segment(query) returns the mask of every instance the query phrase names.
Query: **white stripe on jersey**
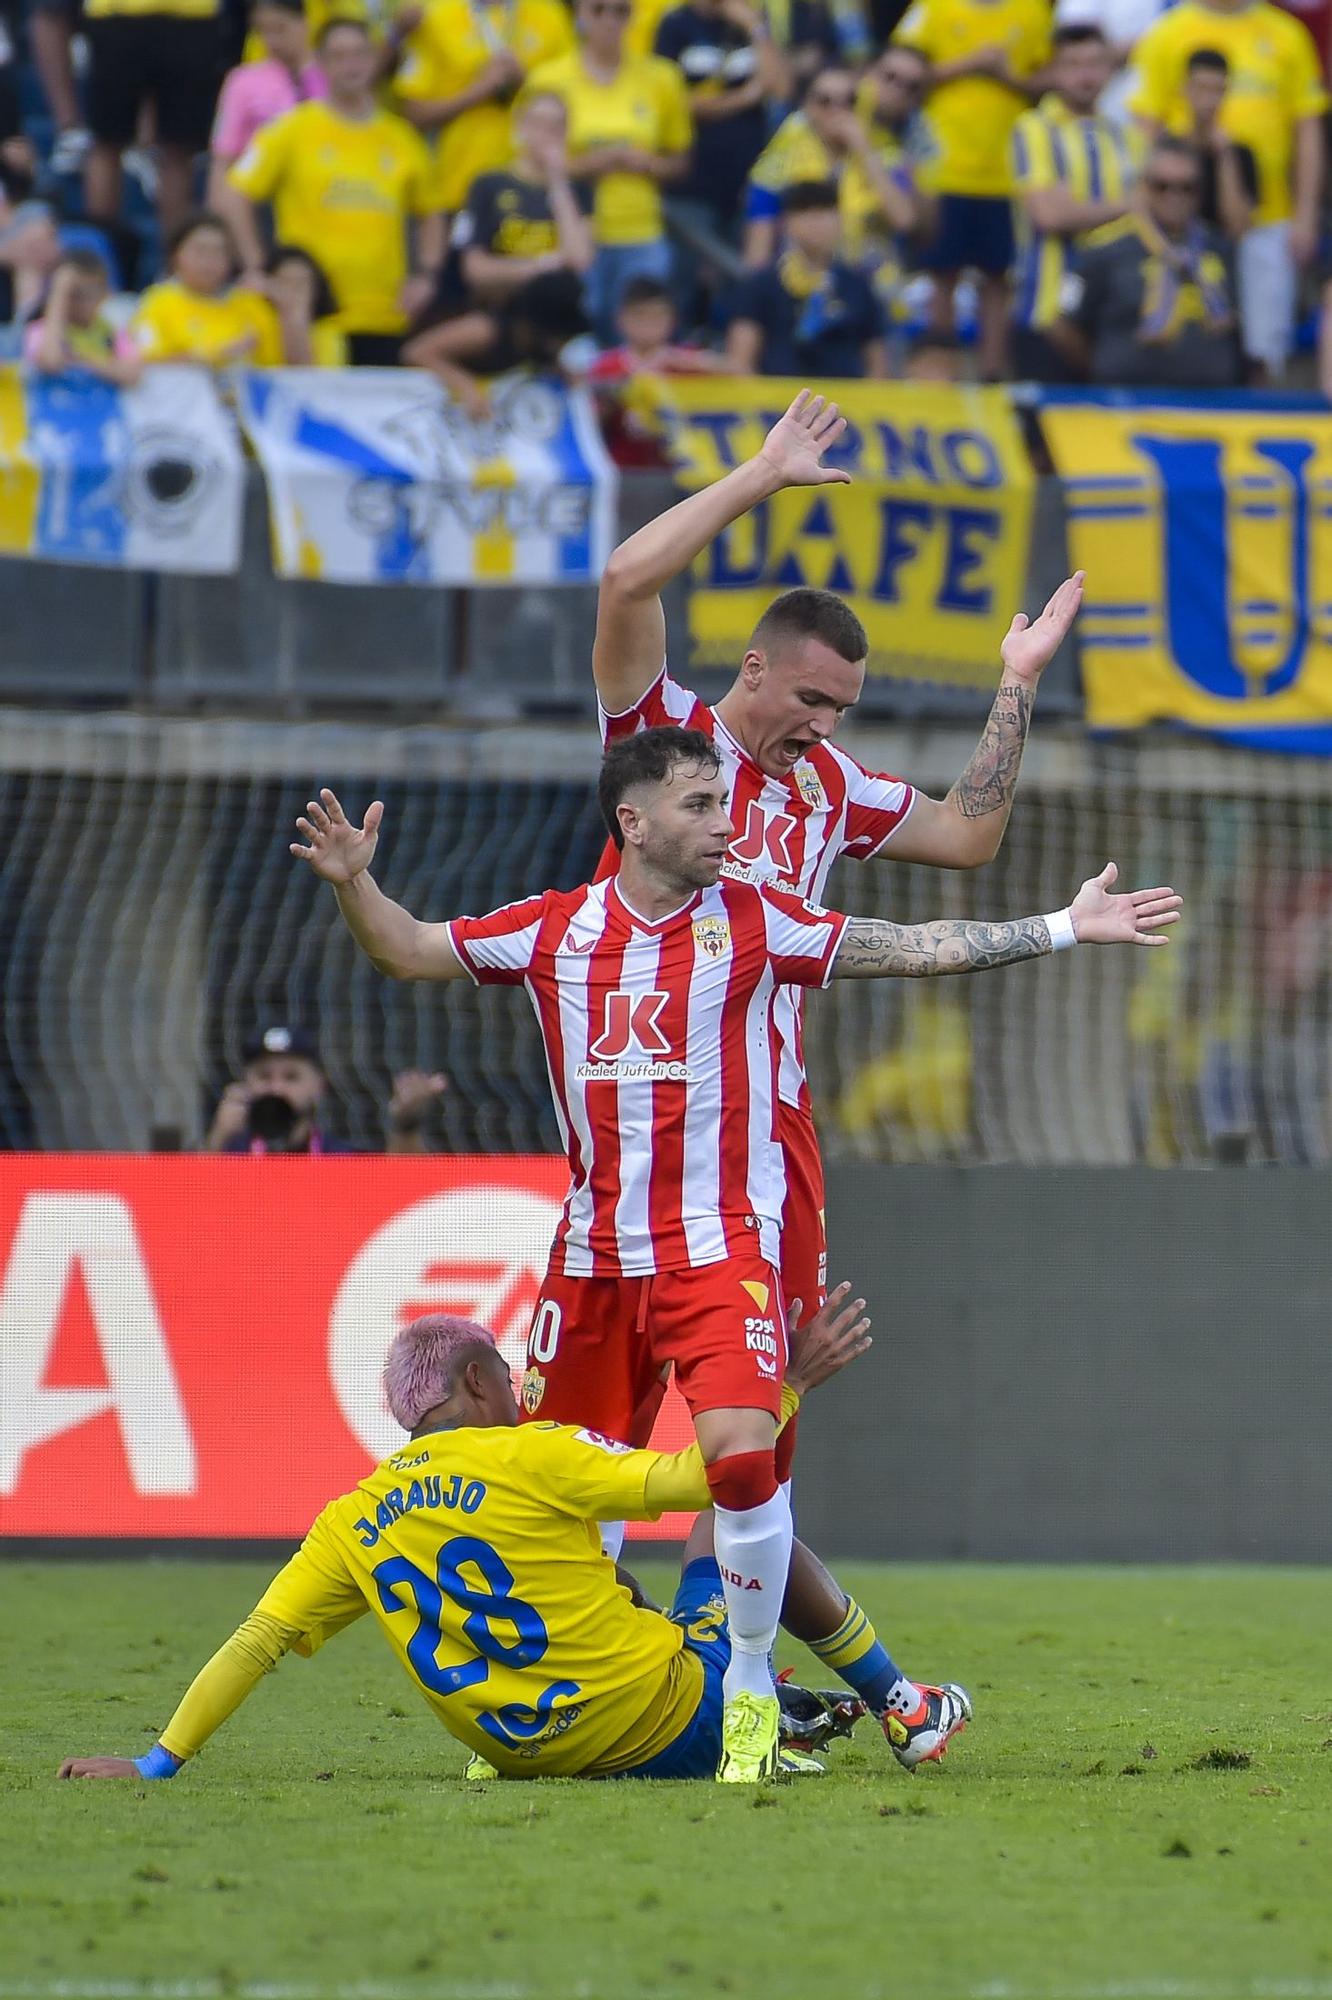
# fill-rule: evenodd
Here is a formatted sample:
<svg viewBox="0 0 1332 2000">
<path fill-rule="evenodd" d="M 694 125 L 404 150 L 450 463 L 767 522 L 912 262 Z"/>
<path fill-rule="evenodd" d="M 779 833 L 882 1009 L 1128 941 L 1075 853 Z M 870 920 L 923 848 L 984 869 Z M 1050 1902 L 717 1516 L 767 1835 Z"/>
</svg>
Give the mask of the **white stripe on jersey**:
<svg viewBox="0 0 1332 2000">
<path fill-rule="evenodd" d="M 570 1124 L 587 1174 L 593 1155 L 593 1129 L 587 1102 L 587 1085 L 577 1074 L 595 1031 L 590 1028 L 587 986 L 593 963 L 593 947 L 601 940 L 607 924 L 606 884 L 594 885 L 571 920 L 556 950 L 565 968 L 559 984 L 558 1012 L 563 1064 L 562 1090 L 569 1107 Z M 593 1218 L 593 1202 L 586 1177 L 581 1185 L 571 1186 L 565 1210 L 572 1242 L 566 1244 L 566 1267 L 572 1276 L 592 1275 L 592 1256 L 586 1245 Z M 562 1091 L 555 1090 L 557 1103 Z M 537 1001 L 538 1020 L 542 1015 Z"/>
<path fill-rule="evenodd" d="M 691 981 L 688 1006 L 685 1061 L 697 1080 L 692 1087 L 698 1121 L 685 1125 L 682 1181 L 687 1193 L 685 1232 L 692 1264 L 700 1265 L 720 1261 L 727 1253 L 726 1235 L 720 1218 L 721 1149 L 709 1135 L 720 1123 L 723 1106 L 723 1078 L 715 1016 L 704 1001 L 698 976 Z M 728 928 L 724 956 L 728 979 L 735 948 Z M 694 951 L 696 976 L 701 969 L 703 949 L 695 937 Z"/>
</svg>

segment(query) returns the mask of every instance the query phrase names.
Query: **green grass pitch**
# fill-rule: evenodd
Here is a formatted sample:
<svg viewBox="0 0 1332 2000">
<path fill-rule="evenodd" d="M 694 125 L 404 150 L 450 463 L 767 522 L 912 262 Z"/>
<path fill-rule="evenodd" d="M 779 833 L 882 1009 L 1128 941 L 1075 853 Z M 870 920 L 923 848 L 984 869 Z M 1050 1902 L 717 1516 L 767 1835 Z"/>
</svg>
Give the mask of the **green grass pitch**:
<svg viewBox="0 0 1332 2000">
<path fill-rule="evenodd" d="M 177 1781 L 144 1786 L 55 1783 L 61 1755 L 143 1750 L 193 1671 L 250 1607 L 269 1571 L 247 1563 L 0 1563 L 0 2000 L 210 2000 L 692 2000 L 711 1995 L 801 2000 L 1332 2000 L 1332 1574 L 1297 1571 L 850 1567 L 844 1573 L 908 1668 L 970 1685 L 977 1719 L 941 1768 L 906 1777 L 867 1727 L 833 1756 L 827 1778 L 758 1797 L 694 1785 L 461 1784 L 461 1755 L 418 1702 L 368 1620 L 309 1662 L 288 1660 Z M 816 1662 L 789 1646 L 802 1675 L 818 1679 Z M 645 1580 L 662 1592 L 666 1570 L 645 1562 Z"/>
</svg>

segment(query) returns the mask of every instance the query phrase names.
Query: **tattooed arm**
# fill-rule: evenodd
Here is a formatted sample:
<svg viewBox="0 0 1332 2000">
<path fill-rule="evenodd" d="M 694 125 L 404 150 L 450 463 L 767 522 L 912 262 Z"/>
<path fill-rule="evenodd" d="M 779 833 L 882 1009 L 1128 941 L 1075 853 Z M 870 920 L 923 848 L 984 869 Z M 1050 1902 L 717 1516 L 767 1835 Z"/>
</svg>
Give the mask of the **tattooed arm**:
<svg viewBox="0 0 1332 2000">
<path fill-rule="evenodd" d="M 1085 882 L 1066 912 L 1002 922 L 940 920 L 917 925 L 898 925 L 881 920 L 854 918 L 849 921 L 833 966 L 832 978 L 879 977 L 926 977 L 975 972 L 1048 955 L 1062 943 L 1130 943 L 1149 946 L 1167 943 L 1163 931 L 1176 922 L 1183 901 L 1169 886 L 1116 895 L 1110 893 L 1118 874 L 1112 862 L 1097 877 Z"/>
<path fill-rule="evenodd" d="M 890 858 L 958 868 L 979 867 L 996 856 L 1007 827 L 1040 675 L 1071 627 L 1081 602 L 1083 577 L 1081 571 L 1061 585 L 1034 624 L 1021 612 L 1015 617 L 1001 649 L 1004 671 L 987 724 L 967 767 L 942 802 L 918 793 L 909 816 L 880 852 Z"/>
</svg>

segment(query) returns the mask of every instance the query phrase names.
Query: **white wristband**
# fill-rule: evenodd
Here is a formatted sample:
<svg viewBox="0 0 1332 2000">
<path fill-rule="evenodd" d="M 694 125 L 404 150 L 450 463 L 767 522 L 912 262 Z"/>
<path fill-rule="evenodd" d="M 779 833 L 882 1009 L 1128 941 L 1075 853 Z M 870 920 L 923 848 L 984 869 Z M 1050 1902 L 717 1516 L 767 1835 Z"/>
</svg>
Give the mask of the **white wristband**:
<svg viewBox="0 0 1332 2000">
<path fill-rule="evenodd" d="M 1043 920 L 1049 932 L 1052 952 L 1058 952 L 1075 946 L 1078 942 L 1070 910 L 1066 908 L 1060 911 L 1046 915 Z"/>
</svg>

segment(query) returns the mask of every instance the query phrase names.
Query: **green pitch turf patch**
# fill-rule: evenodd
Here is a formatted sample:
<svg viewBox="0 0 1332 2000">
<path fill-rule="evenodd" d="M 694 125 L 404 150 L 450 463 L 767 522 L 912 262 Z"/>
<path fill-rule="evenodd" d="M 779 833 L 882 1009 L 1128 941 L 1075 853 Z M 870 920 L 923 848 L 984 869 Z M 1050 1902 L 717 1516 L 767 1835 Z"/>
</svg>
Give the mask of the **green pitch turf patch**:
<svg viewBox="0 0 1332 2000">
<path fill-rule="evenodd" d="M 707 1785 L 461 1784 L 462 1753 L 443 1735 L 366 1620 L 307 1662 L 289 1659 L 175 1782 L 151 1785 L 57 1784 L 52 1774 L 65 1754 L 138 1753 L 152 1743 L 194 1670 L 251 1607 L 269 1573 L 247 1563 L 0 1563 L 0 2000 L 700 2000 L 1057 2000 L 1332 2000 L 1332 1575 L 1301 1571 L 847 1567 L 846 1577 L 907 1669 L 969 1686 L 977 1718 L 942 1767 L 906 1777 L 868 1726 L 833 1753 L 827 1778 L 756 1797 Z M 802 1679 L 825 1678 L 802 1648 L 786 1648 Z M 670 1578 L 645 1563 L 648 1584 L 664 1595 Z"/>
</svg>

